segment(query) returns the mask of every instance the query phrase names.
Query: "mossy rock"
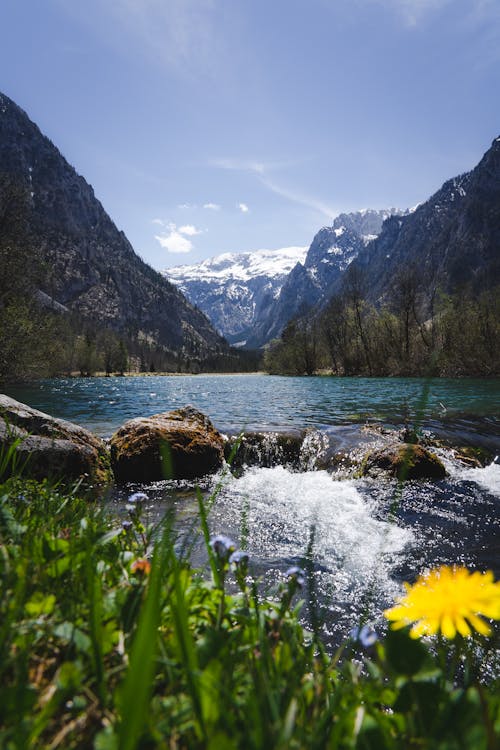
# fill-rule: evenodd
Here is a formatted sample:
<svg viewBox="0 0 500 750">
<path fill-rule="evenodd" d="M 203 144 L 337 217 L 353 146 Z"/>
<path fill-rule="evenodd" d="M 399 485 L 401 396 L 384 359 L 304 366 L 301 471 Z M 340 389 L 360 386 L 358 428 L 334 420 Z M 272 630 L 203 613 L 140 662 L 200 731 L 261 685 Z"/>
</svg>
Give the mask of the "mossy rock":
<svg viewBox="0 0 500 750">
<path fill-rule="evenodd" d="M 366 456 L 361 473 L 365 476 L 377 477 L 381 474 L 388 474 L 400 480 L 411 479 L 443 479 L 446 475 L 446 469 L 438 457 L 422 446 L 411 443 L 399 443 L 376 450 Z"/>
<path fill-rule="evenodd" d="M 87 430 L 66 420 L 58 419 L 32 408 L 5 395 L 0 394 L 0 451 L 5 452 L 14 445 L 13 459 L 5 473 L 17 473 L 39 480 L 46 478 L 66 482 L 81 480 L 88 484 L 105 484 L 112 480 L 109 455 L 105 442 Z"/>
<path fill-rule="evenodd" d="M 206 416 L 192 407 L 188 406 L 171 412 L 130 420 L 117 430 L 112 437 L 110 443 L 112 469 L 117 482 L 148 482 L 166 479 L 194 479 L 214 472 L 222 465 L 224 457 L 224 445 L 222 436 L 214 427 Z"/>
<path fill-rule="evenodd" d="M 492 453 L 486 449 L 481 447 L 475 447 L 468 445 L 470 446 L 461 446 L 455 449 L 455 457 L 462 462 L 473 468 L 481 468 L 487 466 L 493 459 Z"/>
</svg>

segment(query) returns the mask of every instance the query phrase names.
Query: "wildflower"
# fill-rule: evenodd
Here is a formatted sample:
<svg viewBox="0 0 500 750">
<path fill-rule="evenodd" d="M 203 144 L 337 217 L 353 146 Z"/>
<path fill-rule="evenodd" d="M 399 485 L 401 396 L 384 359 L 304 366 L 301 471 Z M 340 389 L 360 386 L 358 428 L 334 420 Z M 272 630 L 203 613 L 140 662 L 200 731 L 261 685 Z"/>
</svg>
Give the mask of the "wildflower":
<svg viewBox="0 0 500 750">
<path fill-rule="evenodd" d="M 136 492 L 129 496 L 128 501 L 129 504 L 134 506 L 137 510 L 141 509 L 144 502 L 148 500 L 148 496 L 142 492 Z"/>
<path fill-rule="evenodd" d="M 293 582 L 299 587 L 303 587 L 305 580 L 305 573 L 300 567 L 296 566 L 292 566 L 286 571 L 285 575 L 290 583 Z"/>
<path fill-rule="evenodd" d="M 134 561 L 131 566 L 131 572 L 136 573 L 147 575 L 149 574 L 151 569 L 151 565 L 149 561 L 143 558 Z"/>
<path fill-rule="evenodd" d="M 230 555 L 229 560 L 230 563 L 235 565 L 235 567 L 245 568 L 248 564 L 249 559 L 249 555 L 245 552 L 241 550 L 237 550 Z"/>
<path fill-rule="evenodd" d="M 378 640 L 378 636 L 375 630 L 368 625 L 364 625 L 360 627 L 356 627 L 352 629 L 350 635 L 353 640 L 357 641 L 365 648 L 369 648 L 375 644 Z"/>
<path fill-rule="evenodd" d="M 213 551 L 218 558 L 223 561 L 227 561 L 232 553 L 235 551 L 236 546 L 234 542 L 228 537 L 224 535 L 217 535 L 211 539 L 209 543 Z"/>
<path fill-rule="evenodd" d="M 133 526 L 133 522 L 129 520 L 124 520 L 122 523 L 122 529 L 126 532 L 128 532 Z"/>
<path fill-rule="evenodd" d="M 468 638 L 474 630 L 483 635 L 490 635 L 492 629 L 479 615 L 493 619 L 500 619 L 500 582 L 495 582 L 491 570 L 484 573 L 477 571 L 471 573 L 466 568 L 443 566 L 419 577 L 414 585 L 405 584 L 406 594 L 396 605 L 384 612 L 385 617 L 392 622 L 392 629 L 398 629 L 413 623 L 410 633 L 411 637 L 416 638 L 441 632 L 447 639 L 453 639 L 457 633 Z"/>
</svg>

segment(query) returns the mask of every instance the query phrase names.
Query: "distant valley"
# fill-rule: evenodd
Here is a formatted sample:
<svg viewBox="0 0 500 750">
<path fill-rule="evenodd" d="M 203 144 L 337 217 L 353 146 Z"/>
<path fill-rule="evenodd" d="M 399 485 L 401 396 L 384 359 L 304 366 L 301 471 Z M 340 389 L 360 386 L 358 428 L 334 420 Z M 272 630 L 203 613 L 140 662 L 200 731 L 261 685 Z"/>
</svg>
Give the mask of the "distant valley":
<svg viewBox="0 0 500 750">
<path fill-rule="evenodd" d="M 301 312 L 311 309 L 321 301 L 328 298 L 328 293 L 332 285 L 366 245 L 378 235 L 386 217 L 408 213 L 397 209 L 382 210 L 365 210 L 337 216 L 331 227 L 323 227 L 314 238 L 309 248 L 295 247 L 272 251 L 260 250 L 253 253 L 226 253 L 193 265 L 184 265 L 166 269 L 164 275 L 179 287 L 210 319 L 219 332 L 233 345 L 250 348 L 258 348 L 280 335 L 287 322 Z"/>
<path fill-rule="evenodd" d="M 312 373 L 321 370 L 345 374 L 416 374 L 431 370 L 438 374 L 491 374 L 499 371 L 498 357 L 500 260 L 500 138 L 496 138 L 478 165 L 469 172 L 450 179 L 426 201 L 412 209 L 364 210 L 341 214 L 315 234 L 309 247 L 294 246 L 276 250 L 222 254 L 197 264 L 177 266 L 160 273 L 144 263 L 98 201 L 93 190 L 19 106 L 0 93 L 0 258 L 3 274 L 0 283 L 0 378 L 78 371 L 82 373 L 137 371 L 199 372 L 204 369 L 244 369 L 260 367 L 259 355 L 245 350 L 266 350 L 265 367 L 272 372 Z"/>
</svg>

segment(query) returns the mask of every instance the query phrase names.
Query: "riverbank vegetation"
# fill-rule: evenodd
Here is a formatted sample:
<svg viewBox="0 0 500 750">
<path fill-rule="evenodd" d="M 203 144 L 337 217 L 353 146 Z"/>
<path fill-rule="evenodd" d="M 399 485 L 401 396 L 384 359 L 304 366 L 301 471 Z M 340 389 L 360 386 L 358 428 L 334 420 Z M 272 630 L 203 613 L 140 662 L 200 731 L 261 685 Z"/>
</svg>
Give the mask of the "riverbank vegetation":
<svg viewBox="0 0 500 750">
<path fill-rule="evenodd" d="M 498 635 L 466 637 L 468 625 L 452 620 L 464 635 L 448 632 L 428 642 L 410 637 L 409 626 L 380 635 L 367 623 L 353 623 L 353 634 L 335 653 L 328 653 L 322 642 L 311 559 L 304 552 L 304 570 L 291 568 L 271 593 L 265 593 L 252 574 L 252 561 L 225 536 L 209 537 L 207 517 L 213 498 L 199 500 L 199 519 L 192 533 L 205 540 L 207 570 L 193 570 L 188 553 L 194 537 L 184 529 L 181 542 L 168 515 L 155 529 L 143 526 L 142 505 L 147 499 L 141 492 L 131 496 L 123 518 L 79 490 L 12 478 L 0 485 L 0 745 L 7 750 L 25 750 L 29 748 L 119 750 L 138 748 L 283 748 L 360 748 L 426 748 L 492 750 L 500 737 L 500 694 L 498 681 L 488 685 L 481 677 L 481 661 L 494 658 Z M 498 586 L 489 579 L 482 614 L 500 618 Z M 306 598 L 311 623 L 308 631 L 299 623 L 301 599 Z M 433 607 L 432 596 L 423 597 L 416 591 L 412 607 Z M 387 616 L 405 624 L 401 606 Z M 438 606 L 445 609 L 448 601 L 440 589 Z M 463 612 L 468 616 L 468 607 L 477 605 L 464 600 Z"/>
<path fill-rule="evenodd" d="M 265 353 L 264 368 L 272 374 L 310 375 L 324 369 L 337 375 L 366 376 L 496 376 L 500 375 L 500 353 L 497 343 L 500 337 L 500 286 L 476 295 L 465 290 L 453 295 L 436 295 L 431 308 L 422 313 L 417 289 L 408 277 L 394 292 L 392 300 L 381 307 L 376 307 L 364 298 L 358 286 L 348 286 L 344 294 L 334 297 L 320 315 L 305 315 L 289 323 L 280 338 L 272 343 Z"/>
</svg>

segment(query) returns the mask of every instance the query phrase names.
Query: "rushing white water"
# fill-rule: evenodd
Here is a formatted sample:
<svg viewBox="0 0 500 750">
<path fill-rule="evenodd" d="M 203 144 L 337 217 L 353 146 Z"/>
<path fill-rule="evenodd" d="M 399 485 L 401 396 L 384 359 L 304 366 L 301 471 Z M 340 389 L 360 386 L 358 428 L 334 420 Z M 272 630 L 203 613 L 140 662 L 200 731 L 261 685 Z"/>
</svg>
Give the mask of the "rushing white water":
<svg viewBox="0 0 500 750">
<path fill-rule="evenodd" d="M 399 591 L 399 585 L 391 576 L 391 572 L 413 539 L 413 532 L 394 523 L 377 519 L 375 503 L 360 493 L 361 481 L 336 481 L 325 471 L 294 473 L 278 465 L 274 468 L 252 468 L 239 478 L 229 476 L 211 514 L 211 525 L 214 530 L 229 533 L 248 550 L 251 559 L 255 561 L 264 582 L 273 582 L 292 564 L 303 564 L 308 552 L 314 562 L 314 577 L 319 594 L 326 609 L 343 617 L 364 608 L 380 615 L 381 607 L 389 603 Z"/>
<path fill-rule="evenodd" d="M 496 463 L 492 463 L 483 468 L 474 468 L 462 470 L 460 478 L 465 480 L 473 481 L 493 495 L 500 498 L 500 464 Z"/>
</svg>

